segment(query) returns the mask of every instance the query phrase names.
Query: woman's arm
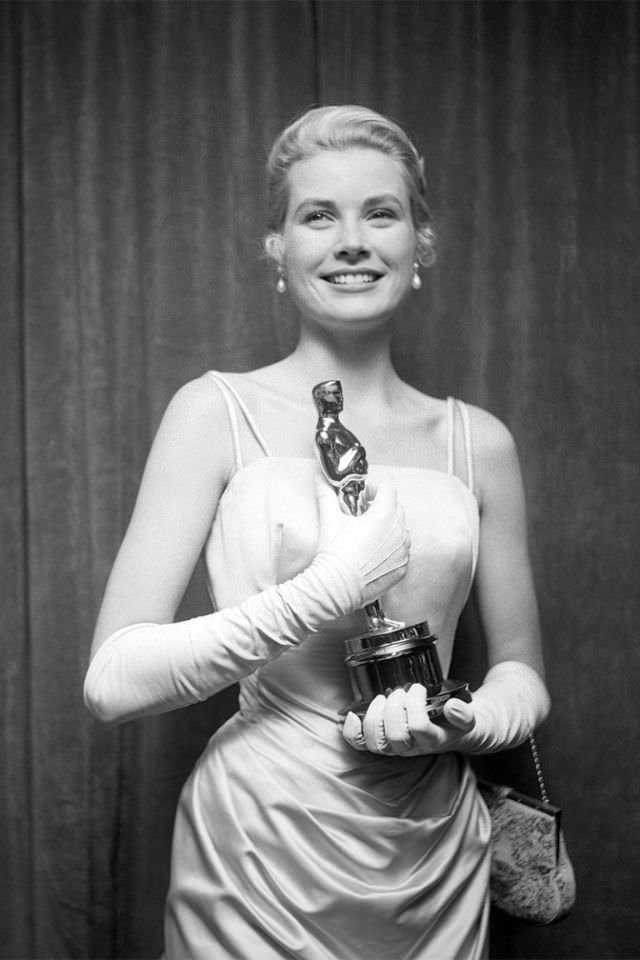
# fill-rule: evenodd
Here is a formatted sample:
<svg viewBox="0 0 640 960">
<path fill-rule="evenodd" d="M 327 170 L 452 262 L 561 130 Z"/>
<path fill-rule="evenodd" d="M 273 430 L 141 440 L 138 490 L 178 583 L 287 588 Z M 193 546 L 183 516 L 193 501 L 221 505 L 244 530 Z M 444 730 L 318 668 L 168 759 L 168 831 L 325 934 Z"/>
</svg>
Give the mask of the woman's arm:
<svg viewBox="0 0 640 960">
<path fill-rule="evenodd" d="M 222 394 L 203 377 L 185 384 L 169 403 L 152 444 L 129 525 L 109 576 L 93 637 L 92 656 L 112 632 L 133 623 L 147 621 L 167 623 L 172 621 L 208 535 L 219 498 L 233 469 L 233 448 Z"/>
<path fill-rule="evenodd" d="M 318 489 L 320 532 L 318 551 L 308 568 L 288 582 L 273 586 L 235 607 L 177 623 L 171 621 L 210 528 L 218 499 L 231 469 L 231 443 L 224 437 L 222 405 L 204 394 L 203 387 L 215 394 L 205 382 L 185 386 L 171 403 L 154 442 L 131 522 L 108 584 L 95 633 L 91 663 L 85 679 L 85 701 L 93 713 L 104 721 L 119 721 L 168 710 L 202 700 L 274 658 L 324 624 L 367 603 L 402 577 L 408 556 L 408 540 L 403 517 L 392 489 L 382 486 L 363 518 L 346 517 L 341 511 L 335 493 L 323 482 Z"/>
<path fill-rule="evenodd" d="M 472 422 L 478 495 L 481 513 L 479 553 L 475 584 L 488 647 L 489 671 L 470 705 L 452 698 L 445 706 L 446 725 L 435 725 L 426 711 L 426 690 L 416 683 L 409 691 L 396 690 L 387 698 L 379 697 L 371 704 L 362 724 L 351 714 L 344 727 L 345 738 L 357 748 L 410 755 L 458 750 L 464 752 L 490 752 L 519 744 L 546 717 L 550 704 L 545 685 L 538 612 L 527 543 L 526 514 L 522 477 L 514 441 L 506 427 L 488 413 L 472 407 Z"/>
<path fill-rule="evenodd" d="M 483 626 L 487 637 L 489 667 L 504 660 L 513 660 L 527 664 L 544 679 L 544 670 L 537 603 L 529 555 L 525 497 L 518 455 L 513 438 L 507 428 L 494 417 L 481 410 L 473 409 L 472 434 L 474 438 L 477 483 L 480 506 L 480 545 L 475 584 Z"/>
</svg>

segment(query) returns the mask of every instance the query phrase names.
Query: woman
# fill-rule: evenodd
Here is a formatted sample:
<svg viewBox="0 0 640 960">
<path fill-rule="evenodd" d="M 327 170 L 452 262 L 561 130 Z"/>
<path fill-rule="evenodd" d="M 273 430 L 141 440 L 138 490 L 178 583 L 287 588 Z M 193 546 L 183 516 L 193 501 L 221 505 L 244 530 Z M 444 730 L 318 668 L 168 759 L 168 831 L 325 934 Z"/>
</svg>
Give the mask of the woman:
<svg viewBox="0 0 640 960">
<path fill-rule="evenodd" d="M 490 823 L 464 754 L 501 749 L 521 742 L 548 711 L 535 599 L 527 550 L 522 484 L 514 445 L 506 428 L 487 412 L 424 395 L 400 380 L 389 359 L 392 319 L 403 300 L 421 287 L 420 267 L 433 259 L 433 239 L 421 159 L 397 124 L 360 106 L 311 110 L 282 133 L 269 157 L 270 212 L 266 250 L 277 266 L 277 289 L 291 297 L 300 315 L 300 337 L 294 353 L 277 363 L 245 374 L 207 374 L 182 388 L 170 404 L 154 442 L 134 513 L 105 593 L 85 687 L 88 706 L 103 720 L 121 720 L 201 700 L 239 678 L 240 710 L 210 741 L 182 793 L 175 826 L 171 884 L 166 913 L 166 957 L 193 958 L 472 960 L 486 955 Z M 344 661 L 344 639 L 366 628 L 361 606 L 383 594 L 386 615 L 409 623 L 427 619 L 437 636 L 444 672 L 450 663 L 455 627 L 474 578 L 488 640 L 490 671 L 470 704 L 452 699 L 446 706 L 446 724 L 432 724 L 421 685 L 375 698 L 363 719 L 338 712 L 352 699 Z M 345 516 L 314 458 L 312 387 L 331 378 L 342 382 L 350 427 L 367 446 L 371 503 L 362 517 Z M 171 623 L 197 558 L 204 548 L 217 613 L 186 622 Z"/>
</svg>

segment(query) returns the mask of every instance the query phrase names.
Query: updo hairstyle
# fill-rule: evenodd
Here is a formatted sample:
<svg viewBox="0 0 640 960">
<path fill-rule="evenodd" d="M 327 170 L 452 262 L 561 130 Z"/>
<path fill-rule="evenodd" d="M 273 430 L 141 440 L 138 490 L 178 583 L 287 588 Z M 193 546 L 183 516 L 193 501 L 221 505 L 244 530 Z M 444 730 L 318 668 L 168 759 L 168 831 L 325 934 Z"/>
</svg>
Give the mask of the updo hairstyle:
<svg viewBox="0 0 640 960">
<path fill-rule="evenodd" d="M 427 202 L 423 159 L 401 127 L 392 120 L 365 107 L 354 105 L 320 107 L 310 109 L 287 127 L 276 140 L 268 157 L 267 169 L 268 207 L 267 222 L 269 233 L 265 243 L 268 254 L 272 255 L 271 241 L 281 232 L 286 216 L 288 200 L 288 171 L 298 161 L 309 159 L 326 150 L 344 150 L 354 147 L 360 147 L 376 149 L 400 162 L 402 172 L 408 187 L 412 217 L 417 236 L 417 257 L 420 263 L 428 267 L 435 258 L 435 237 L 432 218 Z"/>
</svg>

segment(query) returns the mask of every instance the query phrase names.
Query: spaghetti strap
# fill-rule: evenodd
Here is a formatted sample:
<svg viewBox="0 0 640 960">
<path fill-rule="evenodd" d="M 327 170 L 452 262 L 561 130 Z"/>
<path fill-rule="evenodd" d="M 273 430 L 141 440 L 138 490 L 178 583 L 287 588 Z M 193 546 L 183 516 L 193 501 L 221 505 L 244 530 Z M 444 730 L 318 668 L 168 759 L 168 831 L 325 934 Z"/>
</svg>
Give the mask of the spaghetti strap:
<svg viewBox="0 0 640 960">
<path fill-rule="evenodd" d="M 204 374 L 217 384 L 223 396 L 228 413 L 233 443 L 236 470 L 241 469 L 243 465 L 240 441 L 240 434 L 236 407 L 233 402 L 232 397 L 236 403 L 255 439 L 265 456 L 270 456 L 269 448 L 247 406 L 238 393 L 225 377 L 214 371 L 208 371 Z"/>
<path fill-rule="evenodd" d="M 454 452 L 455 438 L 455 431 L 454 427 L 455 421 L 455 399 L 451 396 L 447 396 L 447 472 L 451 477 L 455 472 L 455 456 Z"/>
<path fill-rule="evenodd" d="M 456 413 L 459 413 L 462 424 L 466 473 L 466 483 L 471 492 L 475 494 L 475 487 L 473 453 L 470 419 L 468 409 L 465 403 L 450 396 L 447 399 L 447 470 L 450 476 L 455 474 L 455 429 Z"/>
<path fill-rule="evenodd" d="M 466 463 L 467 484 L 471 492 L 475 494 L 475 484 L 472 440 L 470 419 L 467 405 L 463 402 L 458 400 L 457 405 L 461 415 L 462 420 Z"/>
</svg>

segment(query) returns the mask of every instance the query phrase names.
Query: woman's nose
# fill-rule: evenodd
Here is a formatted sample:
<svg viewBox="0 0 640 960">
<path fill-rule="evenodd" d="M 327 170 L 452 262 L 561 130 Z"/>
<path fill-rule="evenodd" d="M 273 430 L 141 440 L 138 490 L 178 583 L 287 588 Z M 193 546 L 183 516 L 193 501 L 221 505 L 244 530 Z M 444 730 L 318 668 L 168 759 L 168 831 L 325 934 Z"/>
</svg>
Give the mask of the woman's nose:
<svg viewBox="0 0 640 960">
<path fill-rule="evenodd" d="M 353 259 L 358 259 L 369 252 L 368 246 L 363 232 L 361 223 L 355 220 L 345 222 L 339 240 L 336 251 L 336 255 L 344 258 Z"/>
</svg>

